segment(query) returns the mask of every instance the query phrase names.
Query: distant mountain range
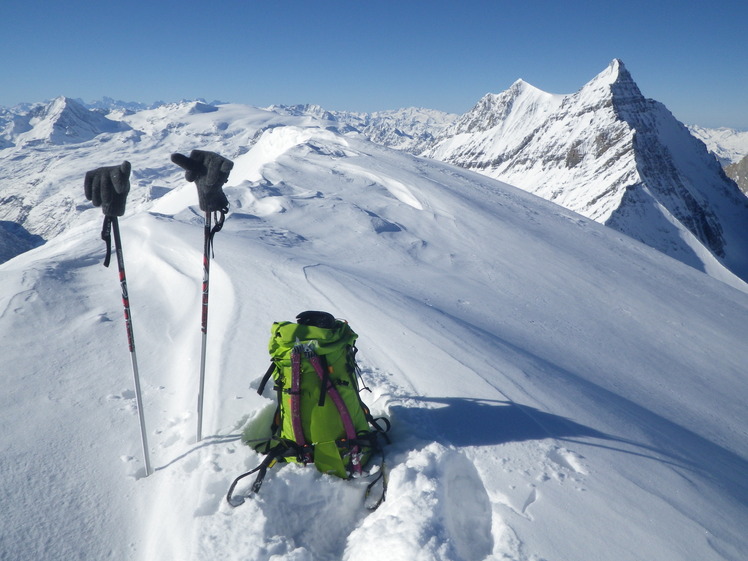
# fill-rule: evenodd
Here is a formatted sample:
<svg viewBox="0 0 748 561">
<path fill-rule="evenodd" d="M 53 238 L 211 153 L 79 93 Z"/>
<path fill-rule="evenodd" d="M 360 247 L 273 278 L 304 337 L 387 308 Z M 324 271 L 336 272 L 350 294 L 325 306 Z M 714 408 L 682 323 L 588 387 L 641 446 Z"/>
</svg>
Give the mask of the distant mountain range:
<svg viewBox="0 0 748 561">
<path fill-rule="evenodd" d="M 185 102 L 147 106 L 107 99 L 84 106 L 79 100 L 63 97 L 45 103 L 0 110 L 0 219 L 14 224 L 13 240 L 24 239 L 25 243 L 9 242 L 6 232 L 5 255 L 12 254 L 9 243 L 22 252 L 72 225 L 81 207 L 80 192 L 81 164 L 104 157 L 112 145 L 131 144 L 140 154 L 147 147 L 183 141 L 236 156 L 248 152 L 263 127 L 238 125 L 249 117 L 268 126 L 283 126 L 290 116 L 340 135 L 359 134 L 378 144 L 450 163 L 504 181 L 594 219 L 722 280 L 748 279 L 748 200 L 727 176 L 718 160 L 733 162 L 735 178 L 745 177 L 745 163 L 737 162 L 746 134 L 735 131 L 688 128 L 676 120 L 663 104 L 644 97 L 622 62 L 616 60 L 573 95 L 548 94 L 519 79 L 503 93 L 487 94 L 464 116 L 413 108 L 367 114 L 329 111 L 317 106 L 273 106 L 263 109 L 231 105 L 235 123 L 223 116 L 206 130 L 191 126 L 189 115 L 215 112 L 219 102 Z M 163 188 L 165 163 L 154 163 L 153 167 L 136 171 L 151 193 Z"/>
<path fill-rule="evenodd" d="M 714 153 L 715 155 L 724 166 L 737 163 L 748 155 L 748 131 L 741 131 L 724 127 L 716 129 L 711 129 L 702 127 L 695 125 L 688 125 L 689 130 L 695 137 L 704 142 L 710 152 Z"/>
<path fill-rule="evenodd" d="M 744 193 L 748 194 L 748 131 L 740 131 L 728 128 L 711 129 L 695 126 L 688 126 L 693 135 L 703 141 L 709 150 L 717 157 L 724 167 L 726 174 L 735 181 Z"/>
</svg>

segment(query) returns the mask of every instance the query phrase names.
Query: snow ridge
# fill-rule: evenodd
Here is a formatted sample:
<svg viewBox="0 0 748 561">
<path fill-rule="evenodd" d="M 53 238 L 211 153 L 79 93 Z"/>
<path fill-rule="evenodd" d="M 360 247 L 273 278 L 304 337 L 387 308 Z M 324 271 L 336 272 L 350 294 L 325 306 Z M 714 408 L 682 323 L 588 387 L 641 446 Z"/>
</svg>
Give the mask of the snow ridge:
<svg viewBox="0 0 748 561">
<path fill-rule="evenodd" d="M 0 524 L 1 559 L 158 559 L 246 561 L 379 560 L 592 559 L 598 561 L 679 560 L 741 561 L 748 546 L 748 436 L 745 432 L 748 295 L 578 214 L 497 181 L 451 165 L 383 147 L 354 132 L 330 130 L 329 121 L 230 104 L 215 106 L 193 102 L 148 109 L 120 117 L 130 128 L 74 145 L 13 147 L 0 151 L 5 189 L 29 206 L 24 223 L 51 233 L 48 242 L 0 265 L 1 440 L 0 491 L 5 499 Z M 267 342 L 272 321 L 291 319 L 303 309 L 324 309 L 350 322 L 356 333 L 371 412 L 391 418 L 393 443 L 385 451 L 390 480 L 388 498 L 374 514 L 361 508 L 365 481 L 343 481 L 294 464 L 272 468 L 259 495 L 235 510 L 224 502 L 230 480 L 260 463 L 261 457 L 239 441 L 243 429 L 266 430 L 274 403 L 249 387 L 267 369 Z M 121 226 L 154 474 L 144 477 L 117 272 L 102 267 L 101 212 L 83 199 L 82 176 L 88 169 L 125 160 L 133 165 L 132 191 Z M 200 342 L 203 223 L 194 188 L 168 155 L 197 148 L 218 151 L 237 163 L 225 188 L 231 212 L 216 239 L 212 264 L 203 442 L 195 443 L 195 405 Z M 54 215 L 40 191 L 69 197 L 71 206 Z M 33 183 L 42 164 L 50 184 Z"/>
</svg>

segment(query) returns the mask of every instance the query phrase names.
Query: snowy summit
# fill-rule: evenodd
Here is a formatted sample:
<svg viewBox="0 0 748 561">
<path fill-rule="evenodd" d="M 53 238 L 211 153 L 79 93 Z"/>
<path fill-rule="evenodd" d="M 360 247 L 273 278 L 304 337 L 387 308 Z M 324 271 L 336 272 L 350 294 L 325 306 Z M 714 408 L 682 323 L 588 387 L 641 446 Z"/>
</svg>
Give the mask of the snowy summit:
<svg viewBox="0 0 748 561">
<path fill-rule="evenodd" d="M 353 560 L 449 560 L 742 561 L 748 548 L 748 435 L 745 429 L 748 295 L 604 225 L 520 189 L 463 168 L 384 147 L 324 118 L 238 105 L 182 103 L 108 115 L 102 133 L 70 143 L 48 135 L 29 145 L 6 133 L 2 157 L 2 218 L 48 240 L 0 265 L 0 349 L 4 390 L 0 398 L 2 515 L 0 559 L 80 559 L 272 561 Z M 388 499 L 372 514 L 362 508 L 363 486 L 293 464 L 270 470 L 259 495 L 232 509 L 224 499 L 230 481 L 263 459 L 239 440 L 243 429 L 264 430 L 273 412 L 273 400 L 253 390 L 267 366 L 271 323 L 317 308 L 347 320 L 359 336 L 359 362 L 371 393 L 364 396 L 374 413 L 391 419 L 393 442 L 385 450 L 389 476 Z M 623 76 L 620 66 L 571 96 L 550 96 L 522 83 L 515 84 L 514 107 L 535 119 L 535 131 L 513 165 L 540 179 L 560 154 L 571 155 L 563 181 L 569 188 L 592 172 L 591 161 L 608 159 L 620 201 L 629 193 L 654 193 L 657 185 L 634 165 L 632 111 L 640 99 L 629 83 L 592 111 L 593 92 L 614 89 Z M 126 161 L 132 163 L 131 190 L 121 228 L 153 474 L 145 476 L 117 270 L 102 268 L 101 212 L 84 198 L 85 171 Z M 200 342 L 203 222 L 195 189 L 169 156 L 194 149 L 215 151 L 235 162 L 224 190 L 231 206 L 224 228 L 215 236 L 212 266 L 203 441 L 195 438 Z M 643 118 L 659 131 L 666 123 L 662 109 L 645 100 Z M 462 143 L 461 153 L 495 148 L 487 137 Z M 499 153 L 486 153 L 485 165 L 511 172 Z M 560 114 L 581 110 L 571 131 Z M 666 137 L 690 146 L 673 124 Z M 508 116 L 490 127 L 521 127 Z M 460 146 L 458 130 L 441 145 Z M 555 141 L 542 150 L 540 130 Z"/>
</svg>

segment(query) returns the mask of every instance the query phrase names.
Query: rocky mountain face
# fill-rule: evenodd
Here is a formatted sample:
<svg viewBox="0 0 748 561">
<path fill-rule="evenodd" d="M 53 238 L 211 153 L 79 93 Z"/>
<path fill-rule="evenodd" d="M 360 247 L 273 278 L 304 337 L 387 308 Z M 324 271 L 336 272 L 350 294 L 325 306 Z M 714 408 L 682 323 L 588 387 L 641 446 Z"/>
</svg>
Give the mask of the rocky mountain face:
<svg viewBox="0 0 748 561">
<path fill-rule="evenodd" d="M 548 94 L 520 81 L 501 94 L 489 94 L 445 131 L 422 155 L 465 167 L 524 189 L 612 227 L 690 265 L 715 275 L 723 267 L 744 280 L 748 280 L 748 200 L 725 174 L 717 160 L 660 102 L 645 98 L 621 61 L 615 59 L 605 70 L 574 94 L 561 96 Z"/>
<path fill-rule="evenodd" d="M 735 181 L 742 191 L 748 195 L 748 155 L 737 162 L 729 165 L 725 168 L 726 175 Z"/>
</svg>

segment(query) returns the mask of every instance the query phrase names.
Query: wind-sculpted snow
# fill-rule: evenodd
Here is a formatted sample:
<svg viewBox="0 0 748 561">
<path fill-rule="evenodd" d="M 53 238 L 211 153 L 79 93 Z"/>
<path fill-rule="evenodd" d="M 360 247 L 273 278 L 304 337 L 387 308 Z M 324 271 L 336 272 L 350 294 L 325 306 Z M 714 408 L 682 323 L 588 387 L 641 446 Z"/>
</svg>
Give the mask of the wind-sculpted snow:
<svg viewBox="0 0 748 561">
<path fill-rule="evenodd" d="M 0 529 L 0 558 L 26 561 L 41 559 L 318 560 L 377 560 L 594 559 L 598 561 L 742 560 L 748 545 L 748 438 L 745 432 L 748 296 L 621 234 L 528 193 L 460 168 L 386 149 L 351 133 L 339 134 L 310 119 L 229 105 L 207 113 L 176 105 L 123 117 L 133 129 L 116 134 L 119 140 L 62 152 L 72 209 L 49 242 L 0 265 L 0 349 L 4 390 L 0 398 L 0 488 L 4 498 Z M 359 358 L 372 412 L 392 420 L 392 444 L 385 448 L 389 485 L 387 500 L 371 514 L 363 508 L 364 480 L 344 481 L 298 465 L 274 466 L 258 495 L 233 510 L 223 498 L 232 479 L 259 464 L 261 457 L 240 441 L 242 433 L 262 434 L 273 412 L 272 395 L 258 396 L 253 388 L 268 365 L 267 344 L 272 321 L 291 320 L 304 309 L 323 309 L 348 320 L 359 336 Z M 82 177 L 95 161 L 104 165 L 131 160 L 134 178 L 127 211 L 121 225 L 153 473 L 145 478 L 117 271 L 102 267 L 101 214 L 82 200 Z M 215 239 L 211 283 L 203 441 L 195 443 L 200 340 L 203 223 L 194 186 L 168 161 L 171 151 L 215 149 L 237 162 L 225 190 L 232 208 Z M 162 138 L 158 132 L 169 111 L 180 113 L 181 126 Z"/>
</svg>

